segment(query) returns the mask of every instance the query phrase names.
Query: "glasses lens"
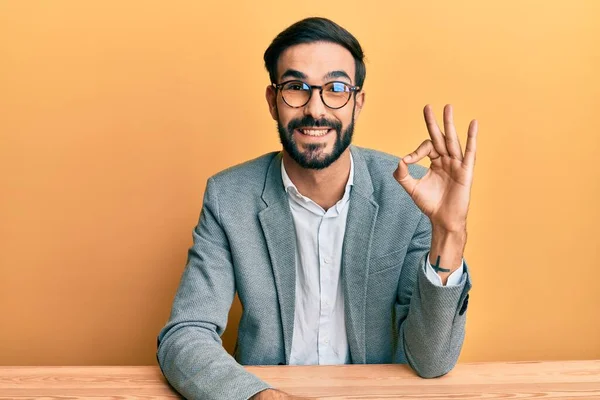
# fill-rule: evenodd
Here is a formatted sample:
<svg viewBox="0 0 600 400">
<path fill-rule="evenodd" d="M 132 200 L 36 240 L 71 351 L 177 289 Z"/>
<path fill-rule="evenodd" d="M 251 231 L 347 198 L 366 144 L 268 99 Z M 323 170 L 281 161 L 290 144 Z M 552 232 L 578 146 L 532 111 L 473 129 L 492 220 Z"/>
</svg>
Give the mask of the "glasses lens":
<svg viewBox="0 0 600 400">
<path fill-rule="evenodd" d="M 351 95 L 351 91 L 350 86 L 342 82 L 331 82 L 323 86 L 323 100 L 328 107 L 335 108 L 340 108 L 344 106 L 349 100 Z"/>
<path fill-rule="evenodd" d="M 289 105 L 293 107 L 300 107 L 306 104 L 308 102 L 311 92 L 310 94 L 311 89 L 308 85 L 300 81 L 294 81 L 286 83 L 281 90 L 284 101 Z"/>
</svg>

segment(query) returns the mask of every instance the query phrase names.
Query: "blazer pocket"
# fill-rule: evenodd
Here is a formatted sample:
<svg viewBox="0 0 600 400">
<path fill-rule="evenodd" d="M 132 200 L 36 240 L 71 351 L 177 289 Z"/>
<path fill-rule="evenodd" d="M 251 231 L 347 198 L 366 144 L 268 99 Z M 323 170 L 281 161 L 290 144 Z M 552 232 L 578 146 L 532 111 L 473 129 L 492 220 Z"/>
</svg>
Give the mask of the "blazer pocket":
<svg viewBox="0 0 600 400">
<path fill-rule="evenodd" d="M 370 259 L 369 266 L 369 275 L 379 274 L 395 268 L 400 268 L 404 261 L 408 245 L 408 244 L 399 249 L 384 255 L 373 258 Z"/>
</svg>

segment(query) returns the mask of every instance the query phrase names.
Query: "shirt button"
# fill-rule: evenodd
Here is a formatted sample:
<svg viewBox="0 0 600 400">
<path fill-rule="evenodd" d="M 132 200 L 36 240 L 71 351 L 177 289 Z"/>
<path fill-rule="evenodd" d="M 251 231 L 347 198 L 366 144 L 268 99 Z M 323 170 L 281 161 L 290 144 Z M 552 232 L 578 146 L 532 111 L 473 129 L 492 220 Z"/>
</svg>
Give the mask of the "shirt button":
<svg viewBox="0 0 600 400">
<path fill-rule="evenodd" d="M 324 304 L 327 308 L 329 306 L 329 302 L 328 301 L 324 301 Z"/>
<path fill-rule="evenodd" d="M 324 259 L 325 264 L 330 264 L 332 260 L 330 259 L 332 258 L 326 257 Z"/>
<path fill-rule="evenodd" d="M 327 339 L 325 339 L 324 342 L 325 344 L 329 344 L 329 340 Z"/>
</svg>

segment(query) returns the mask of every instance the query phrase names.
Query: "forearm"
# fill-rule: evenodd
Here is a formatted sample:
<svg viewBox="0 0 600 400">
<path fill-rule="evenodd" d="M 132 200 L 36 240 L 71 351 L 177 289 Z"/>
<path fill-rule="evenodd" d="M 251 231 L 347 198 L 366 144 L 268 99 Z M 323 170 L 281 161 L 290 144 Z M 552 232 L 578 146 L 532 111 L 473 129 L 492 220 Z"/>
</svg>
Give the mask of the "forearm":
<svg viewBox="0 0 600 400">
<path fill-rule="evenodd" d="M 196 325 L 195 326 L 173 327 L 176 331 L 164 338 L 159 347 L 157 356 L 160 367 L 170 384 L 180 393 L 188 399 L 218 399 L 223 398 L 245 400 L 259 391 L 270 387 L 270 386 L 246 370 L 231 357 L 214 337 L 215 333 Z"/>
<path fill-rule="evenodd" d="M 465 228 L 458 231 L 450 232 L 440 228 L 433 226 L 432 231 L 431 249 L 429 255 L 429 261 L 440 277 L 443 285 L 446 285 L 448 278 L 454 271 L 462 266 L 463 256 L 467 238 L 467 233 Z"/>
<path fill-rule="evenodd" d="M 399 333 L 396 362 L 408 362 L 419 376 L 431 378 L 442 375 L 452 369 L 458 358 L 463 341 L 466 314 L 463 305 L 471 285 L 467 263 L 463 264 L 465 278 L 457 286 L 440 286 L 429 280 L 426 274 L 426 254 L 435 251 L 438 255 L 442 252 L 454 258 L 453 271 L 461 265 L 464 242 L 456 239 L 454 235 L 446 236 L 437 231 L 435 240 L 433 240 L 433 231 L 429 218 L 422 216 L 407 253 L 399 281 L 398 300 L 396 307 L 396 315 Z M 453 249 L 455 253 L 445 251 L 446 248 Z"/>
<path fill-rule="evenodd" d="M 406 360 L 419 376 L 429 378 L 440 376 L 451 370 L 457 361 L 463 343 L 466 314 L 459 314 L 462 299 L 470 284 L 467 280 L 458 286 L 446 287 L 438 286 L 430 282 L 423 270 L 423 263 L 418 270 L 417 284 L 411 298 L 409 311 L 401 307 L 397 309 L 397 313 L 406 312 L 406 318 L 401 321 L 398 350 L 403 351 Z M 397 359 L 402 361 L 402 355 L 398 355 Z"/>
</svg>

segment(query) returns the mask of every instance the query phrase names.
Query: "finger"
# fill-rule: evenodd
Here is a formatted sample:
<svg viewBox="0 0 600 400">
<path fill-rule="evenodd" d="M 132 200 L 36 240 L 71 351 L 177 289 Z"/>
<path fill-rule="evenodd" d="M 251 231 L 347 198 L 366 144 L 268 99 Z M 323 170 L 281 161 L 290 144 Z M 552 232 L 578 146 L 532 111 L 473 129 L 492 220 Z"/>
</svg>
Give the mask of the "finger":
<svg viewBox="0 0 600 400">
<path fill-rule="evenodd" d="M 394 172 L 394 177 L 403 188 L 410 194 L 411 196 L 419 180 L 413 178 L 410 174 L 408 168 L 408 164 L 417 162 L 426 156 L 430 157 L 432 163 L 441 161 L 440 155 L 435 149 L 431 140 L 428 139 L 423 142 L 415 151 L 406 156 L 401 159 L 397 168 Z"/>
<path fill-rule="evenodd" d="M 477 120 L 472 120 L 469 126 L 468 132 L 468 136 L 466 146 L 465 157 L 464 155 L 463 165 L 466 167 L 471 167 L 471 168 L 475 165 L 476 155 L 476 143 L 478 128 L 478 124 Z"/>
<path fill-rule="evenodd" d="M 417 149 L 403 158 L 403 161 L 408 164 L 416 163 L 428 155 L 432 162 L 440 158 L 440 154 L 436 150 L 431 140 L 428 139 L 421 143 L 421 144 Z"/>
<path fill-rule="evenodd" d="M 437 123 L 432 109 L 430 105 L 426 105 L 423 111 L 424 112 L 424 116 L 428 131 L 434 146 L 438 153 L 442 155 L 447 155 L 448 153 L 446 147 L 444 136 L 439 127 Z"/>
<path fill-rule="evenodd" d="M 418 182 L 418 181 L 409 174 L 408 166 L 404 160 L 405 159 L 401 159 L 396 170 L 394 172 L 393 176 L 398 182 L 407 192 L 410 196 L 412 194 Z"/>
<path fill-rule="evenodd" d="M 456 132 L 453 120 L 453 107 L 449 104 L 444 107 L 444 123 L 445 139 L 448 152 L 451 157 L 462 161 L 463 157 L 462 150 L 458 136 Z"/>
</svg>

